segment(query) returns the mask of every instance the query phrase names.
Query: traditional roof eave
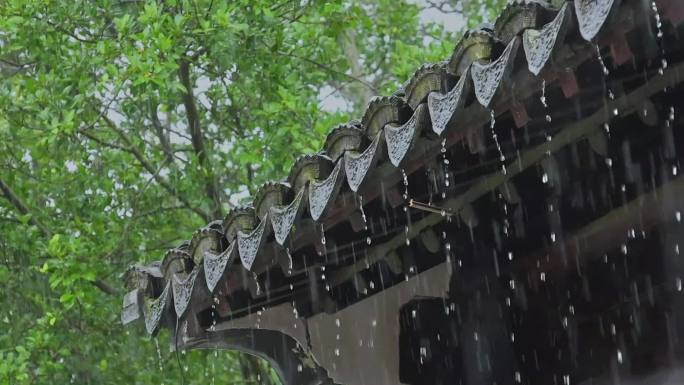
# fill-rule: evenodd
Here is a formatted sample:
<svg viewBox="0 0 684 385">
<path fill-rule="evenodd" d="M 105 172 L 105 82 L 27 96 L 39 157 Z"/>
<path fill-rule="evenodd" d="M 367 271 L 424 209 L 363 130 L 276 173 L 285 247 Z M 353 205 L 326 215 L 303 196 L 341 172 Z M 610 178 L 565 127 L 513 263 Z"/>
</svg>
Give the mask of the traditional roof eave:
<svg viewBox="0 0 684 385">
<path fill-rule="evenodd" d="M 449 146 L 464 137 L 464 132 L 456 132 L 454 117 L 460 117 L 459 127 L 470 127 L 490 116 L 481 111 L 486 108 L 502 113 L 513 93 L 514 99 L 523 100 L 533 92 L 528 89 L 510 90 L 503 80 L 510 74 L 516 84 L 557 80 L 564 75 L 558 71 L 548 71 L 554 62 L 563 62 L 563 71 L 571 69 L 595 52 L 593 47 L 585 45 L 583 50 L 572 53 L 573 57 L 568 58 L 561 48 L 574 33 L 592 44 L 600 41 L 612 27 L 610 20 L 618 18 L 622 6 L 630 6 L 627 0 L 575 0 L 573 8 L 566 2 L 555 8 L 518 2 L 508 6 L 505 16 L 494 31 L 482 30 L 469 32 L 458 45 L 448 63 L 421 67 L 408 82 L 405 91 L 406 99 L 397 95 L 373 99 L 359 124 L 355 122 L 333 130 L 326 141 L 325 153 L 300 157 L 292 168 L 287 183 L 267 184 L 258 191 L 255 200 L 256 208 L 244 207 L 232 211 L 222 223 L 221 232 L 214 224 L 199 232 L 188 246 L 170 251 L 165 258 L 161 269 L 167 281 L 164 291 L 156 299 L 144 298 L 150 305 L 145 315 L 148 332 L 156 331 L 171 299 L 188 282 L 175 277 L 176 273 L 188 272 L 191 261 L 204 269 L 203 275 L 192 270 L 193 279 L 202 279 L 211 293 L 238 256 L 247 271 L 277 263 L 272 250 L 268 259 L 261 260 L 261 252 L 269 241 L 268 235 L 273 232 L 275 248 L 286 249 L 290 231 L 303 216 L 320 224 L 343 220 L 344 212 L 333 208 L 346 179 L 351 192 L 363 195 L 364 181 L 374 178 L 379 173 L 387 175 L 387 180 L 396 182 L 400 177 L 396 167 L 404 167 L 411 173 L 422 160 L 412 157 L 410 149 L 417 146 L 416 141 L 421 132 L 429 131 L 443 138 Z M 521 56 L 525 59 L 527 70 L 516 71 Z M 182 316 L 188 305 L 176 306 L 176 314 Z M 480 105 L 466 107 L 466 100 L 474 98 Z M 172 279 L 177 279 L 178 290 L 170 289 Z M 126 305 L 130 308 L 135 293 L 128 297 Z M 498 49 L 501 53 L 495 58 L 491 57 Z"/>
</svg>

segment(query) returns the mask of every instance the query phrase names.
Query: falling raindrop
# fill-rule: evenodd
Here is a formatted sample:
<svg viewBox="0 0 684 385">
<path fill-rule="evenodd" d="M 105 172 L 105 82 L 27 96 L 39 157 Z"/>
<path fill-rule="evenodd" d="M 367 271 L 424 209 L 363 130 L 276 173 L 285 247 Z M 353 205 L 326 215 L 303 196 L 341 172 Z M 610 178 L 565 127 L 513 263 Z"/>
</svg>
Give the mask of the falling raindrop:
<svg viewBox="0 0 684 385">
<path fill-rule="evenodd" d="M 610 74 L 610 72 L 605 64 L 605 63 L 601 54 L 599 45 L 597 45 L 596 44 L 595 49 L 596 47 L 597 57 L 602 67 L 603 74 L 606 76 Z"/>
<path fill-rule="evenodd" d="M 288 264 L 289 262 L 288 269 L 288 275 L 290 275 L 292 274 L 293 264 L 293 259 L 289 248 L 286 248 L 286 252 L 288 259 Z"/>
<path fill-rule="evenodd" d="M 681 222 L 681 213 L 680 211 L 676 211 L 675 216 L 677 222 Z"/>
<path fill-rule="evenodd" d="M 494 110 L 490 110 L 490 115 L 491 119 L 490 126 L 492 137 L 495 143 L 497 150 L 499 154 L 499 159 L 502 163 L 501 167 L 502 169 L 502 173 L 506 176 L 507 172 L 505 164 L 505 160 L 506 160 L 504 155 L 495 130 L 495 122 L 496 124 L 495 114 Z"/>
<path fill-rule="evenodd" d="M 547 182 L 548 184 L 548 177 L 547 173 L 544 173 L 542 176 L 542 183 L 546 184 Z"/>
<path fill-rule="evenodd" d="M 680 292 L 682 291 L 682 279 L 683 278 L 680 277 L 676 278 L 676 283 L 675 281 L 676 289 L 679 293 Z"/>
<path fill-rule="evenodd" d="M 164 371 L 163 370 L 163 366 L 162 362 L 163 362 L 161 354 L 160 345 L 159 347 L 158 339 L 155 338 L 154 341 L 155 343 L 158 360 L 158 363 L 160 372 Z"/>
<path fill-rule="evenodd" d="M 548 104 L 547 106 L 545 91 L 546 93 L 546 80 L 544 79 L 542 79 L 542 89 L 541 87 L 542 94 L 540 98 L 540 100 L 542 104 L 545 108 L 548 108 Z"/>
<path fill-rule="evenodd" d="M 364 226 L 364 229 L 367 230 L 368 228 L 367 222 L 367 218 L 365 212 L 363 208 L 363 197 L 360 195 L 359 194 L 358 200 L 359 204 L 359 208 L 362 218 Z"/>
<path fill-rule="evenodd" d="M 617 357 L 618 363 L 622 364 L 623 362 L 623 357 L 622 353 L 620 349 L 618 349 L 617 352 Z"/>
<path fill-rule="evenodd" d="M 256 285 L 256 294 L 257 296 L 261 294 L 261 289 L 260 284 L 258 280 L 258 277 L 256 273 L 253 273 L 253 277 Z"/>
<path fill-rule="evenodd" d="M 371 245 L 372 241 L 370 236 L 367 236 L 366 241 L 367 245 Z"/>
</svg>

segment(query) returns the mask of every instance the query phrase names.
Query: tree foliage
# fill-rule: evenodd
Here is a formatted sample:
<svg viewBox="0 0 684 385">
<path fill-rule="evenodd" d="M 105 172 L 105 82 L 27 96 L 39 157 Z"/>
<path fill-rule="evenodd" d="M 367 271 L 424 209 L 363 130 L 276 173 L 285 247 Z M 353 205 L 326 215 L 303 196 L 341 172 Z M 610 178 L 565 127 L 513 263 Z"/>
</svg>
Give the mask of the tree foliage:
<svg viewBox="0 0 684 385">
<path fill-rule="evenodd" d="M 423 62 L 442 60 L 451 52 L 457 37 L 438 24 L 420 21 L 421 12 L 430 7 L 480 20 L 489 10 L 499 7 L 502 1 L 469 1 L 460 6 L 399 0 L 337 1 L 167 0 L 163 1 L 107 0 L 90 1 L 7 0 L 0 3 L 0 275 L 2 311 L 0 317 L 0 382 L 13 384 L 76 383 L 115 384 L 179 383 L 179 377 L 199 380 L 205 375 L 227 384 L 249 375 L 271 376 L 262 365 L 230 353 L 195 353 L 179 356 L 179 369 L 163 335 L 158 347 L 140 332 L 122 329 L 118 320 L 123 287 L 118 276 L 132 262 L 155 260 L 210 219 L 217 219 L 266 180 L 283 177 L 297 155 L 318 151 L 329 128 L 359 115 L 371 95 L 392 93 Z"/>
</svg>

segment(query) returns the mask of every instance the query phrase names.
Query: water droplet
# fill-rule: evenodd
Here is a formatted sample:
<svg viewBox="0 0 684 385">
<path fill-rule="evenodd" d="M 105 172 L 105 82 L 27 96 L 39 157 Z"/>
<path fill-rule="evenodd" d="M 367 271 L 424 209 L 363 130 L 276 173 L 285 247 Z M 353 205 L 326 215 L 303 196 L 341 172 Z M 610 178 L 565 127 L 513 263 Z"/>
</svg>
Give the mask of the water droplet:
<svg viewBox="0 0 684 385">
<path fill-rule="evenodd" d="M 548 177 L 547 173 L 544 173 L 542 176 L 542 183 L 546 184 L 547 182 L 548 184 Z"/>
<path fill-rule="evenodd" d="M 370 236 L 369 235 L 366 239 L 366 241 L 367 245 L 371 245 L 372 241 Z"/>
<path fill-rule="evenodd" d="M 675 216 L 677 222 L 681 222 L 681 213 L 680 211 L 676 211 Z"/>
<path fill-rule="evenodd" d="M 618 349 L 617 352 L 617 357 L 618 363 L 622 364 L 623 362 L 623 356 L 621 350 Z"/>
<path fill-rule="evenodd" d="M 603 74 L 606 76 L 610 74 L 610 72 L 605 64 L 605 63 L 601 54 L 599 45 L 594 46 L 596 47 L 597 57 L 602 68 Z"/>
</svg>

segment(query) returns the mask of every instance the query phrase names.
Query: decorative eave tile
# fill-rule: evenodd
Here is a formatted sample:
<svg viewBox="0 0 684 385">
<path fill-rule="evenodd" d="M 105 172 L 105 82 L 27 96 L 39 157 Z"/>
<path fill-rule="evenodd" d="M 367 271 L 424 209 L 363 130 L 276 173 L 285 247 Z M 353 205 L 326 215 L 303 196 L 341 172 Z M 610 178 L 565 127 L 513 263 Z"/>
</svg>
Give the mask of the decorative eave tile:
<svg viewBox="0 0 684 385">
<path fill-rule="evenodd" d="M 377 159 L 377 150 L 382 136 L 382 132 L 378 132 L 373 140 L 367 148 L 362 152 L 346 151 L 344 157 L 344 163 L 347 182 L 350 188 L 353 192 L 357 192 L 369 170 Z"/>
<path fill-rule="evenodd" d="M 503 79 L 505 74 L 509 68 L 509 64 L 516 56 L 512 54 L 517 50 L 520 38 L 516 37 L 509 43 L 499 58 L 491 63 L 483 64 L 480 62 L 473 62 L 471 71 L 476 97 L 480 104 L 486 108 L 490 105 L 491 101 L 495 95 Z"/>
<path fill-rule="evenodd" d="M 266 224 L 269 220 L 268 215 L 265 219 L 261 221 L 257 227 L 249 233 L 245 233 L 241 231 L 238 231 L 237 236 L 238 249 L 241 261 L 246 270 L 250 271 L 266 237 Z"/>
<path fill-rule="evenodd" d="M 585 40 L 591 41 L 596 37 L 608 18 L 615 2 L 615 0 L 574 0 L 576 14 L 579 26 L 580 33 Z"/>
<path fill-rule="evenodd" d="M 470 81 L 469 69 L 466 70 L 457 83 L 450 91 L 445 94 L 435 92 L 431 92 L 428 96 L 428 107 L 432 123 L 432 129 L 437 135 L 441 135 L 444 131 L 454 115 L 457 109 L 463 106 L 465 93 L 469 87 L 465 87 Z"/>
<path fill-rule="evenodd" d="M 204 262 L 205 282 L 210 293 L 214 292 L 218 283 L 223 276 L 227 267 L 230 266 L 234 257 L 235 243 L 231 243 L 228 248 L 221 253 L 217 255 L 207 251 L 204 255 Z"/>
<path fill-rule="evenodd" d="M 146 300 L 143 309 L 143 313 L 144 313 L 146 329 L 149 335 L 154 335 L 158 329 L 165 310 L 166 311 L 171 293 L 171 282 L 168 281 L 161 295 L 157 298 L 153 300 Z"/>
<path fill-rule="evenodd" d="M 404 125 L 396 126 L 389 124 L 384 127 L 386 142 L 390 161 L 395 167 L 399 166 L 414 143 L 421 129 L 426 123 L 429 124 L 429 118 L 426 112 L 426 104 L 420 104 L 409 120 Z"/>
<path fill-rule="evenodd" d="M 192 294 L 196 278 L 200 270 L 197 266 L 186 277 L 181 277 L 176 273 L 172 278 L 172 286 L 174 302 L 174 307 L 178 318 L 181 318 L 187 309 L 192 296 Z"/>
<path fill-rule="evenodd" d="M 306 187 L 302 187 L 296 195 L 292 202 L 286 206 L 274 206 L 269 208 L 269 214 L 276 242 L 282 246 L 286 241 L 295 222 L 301 214 L 303 206 L 301 203 L 305 193 Z"/>
<path fill-rule="evenodd" d="M 570 17 L 571 11 L 568 11 L 568 5 L 566 2 L 561 8 L 553 21 L 545 25 L 540 30 L 532 29 L 525 30 L 523 34 L 523 45 L 528 65 L 529 71 L 535 75 L 538 75 L 547 63 L 556 45 L 557 41 L 559 41 L 558 37 L 564 35 L 560 33 L 564 28 Z"/>
<path fill-rule="evenodd" d="M 321 217 L 329 205 L 332 199 L 336 194 L 341 184 L 341 178 L 345 175 L 340 172 L 343 161 L 341 158 L 337 163 L 330 175 L 325 180 L 319 181 L 315 180 L 309 183 L 309 209 L 311 216 L 314 221 L 318 221 Z"/>
</svg>

